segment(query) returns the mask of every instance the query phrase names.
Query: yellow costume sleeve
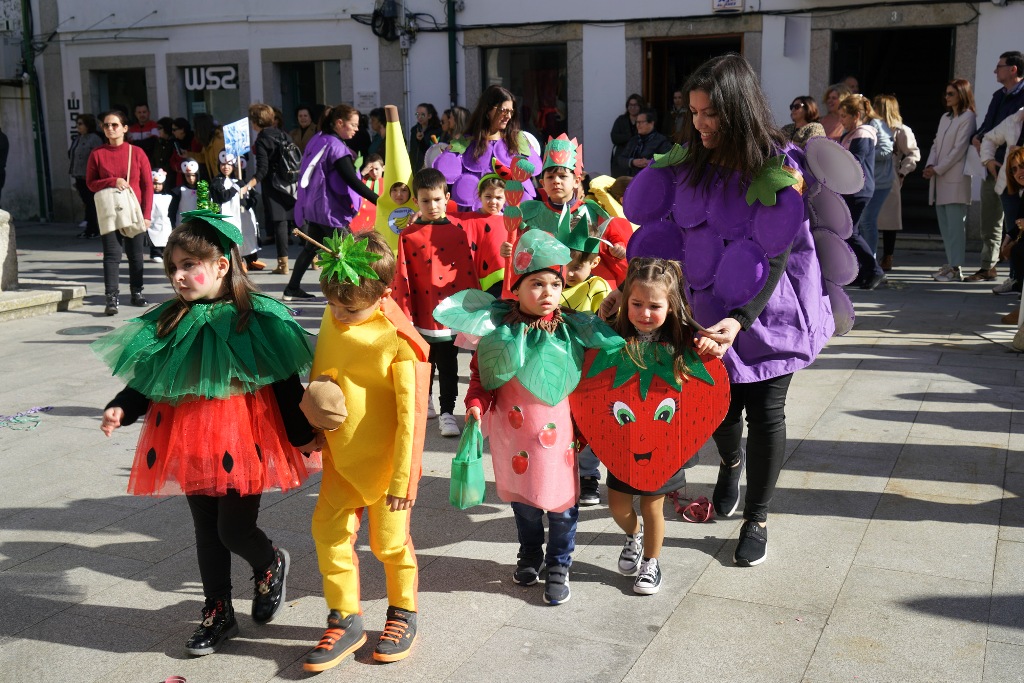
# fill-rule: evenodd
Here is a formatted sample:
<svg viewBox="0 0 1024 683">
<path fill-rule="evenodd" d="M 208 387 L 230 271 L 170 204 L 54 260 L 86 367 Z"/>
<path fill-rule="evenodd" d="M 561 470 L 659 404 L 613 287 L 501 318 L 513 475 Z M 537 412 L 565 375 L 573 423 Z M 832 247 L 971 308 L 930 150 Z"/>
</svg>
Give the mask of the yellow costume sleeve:
<svg viewBox="0 0 1024 683">
<path fill-rule="evenodd" d="M 415 500 L 422 469 L 422 454 L 424 445 L 427 405 L 430 380 L 430 363 L 419 360 L 411 345 L 402 338 L 399 347 L 399 352 L 390 369 L 396 398 L 397 426 L 394 443 L 392 475 L 388 491 L 389 495 Z"/>
</svg>

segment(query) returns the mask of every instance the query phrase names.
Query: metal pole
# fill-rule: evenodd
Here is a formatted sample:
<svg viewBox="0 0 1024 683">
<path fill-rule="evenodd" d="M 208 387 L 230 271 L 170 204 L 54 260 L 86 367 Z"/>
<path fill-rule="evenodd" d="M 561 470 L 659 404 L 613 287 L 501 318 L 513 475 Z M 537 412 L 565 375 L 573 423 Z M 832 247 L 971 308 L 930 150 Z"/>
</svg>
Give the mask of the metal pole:
<svg viewBox="0 0 1024 683">
<path fill-rule="evenodd" d="M 45 141 L 45 129 L 42 118 L 38 79 L 35 67 L 35 54 L 32 42 L 32 22 L 30 0 L 22 0 L 22 22 L 23 28 L 22 51 L 25 73 L 28 77 L 28 82 L 32 115 L 33 136 L 35 151 L 35 160 L 40 219 L 44 221 L 50 220 L 52 199 L 49 190 L 49 167 Z"/>
<path fill-rule="evenodd" d="M 456 57 L 457 53 L 455 7 L 455 0 L 447 0 L 447 24 L 449 56 L 450 100 L 449 106 L 453 107 L 457 105 L 458 97 L 458 90 Z"/>
</svg>

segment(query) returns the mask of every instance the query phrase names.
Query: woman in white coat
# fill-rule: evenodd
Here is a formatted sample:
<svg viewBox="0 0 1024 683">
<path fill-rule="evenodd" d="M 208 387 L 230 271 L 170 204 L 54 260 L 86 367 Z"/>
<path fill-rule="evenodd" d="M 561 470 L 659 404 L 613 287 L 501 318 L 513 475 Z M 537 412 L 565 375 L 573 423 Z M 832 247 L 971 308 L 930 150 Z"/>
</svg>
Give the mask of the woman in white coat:
<svg viewBox="0 0 1024 683">
<path fill-rule="evenodd" d="M 897 231 L 902 230 L 902 213 L 901 190 L 904 179 L 907 175 L 915 170 L 921 158 L 921 153 L 912 129 L 904 123 L 900 114 L 898 102 L 894 95 L 877 95 L 873 102 L 875 111 L 893 133 L 893 182 L 892 189 L 882 206 L 877 222 L 883 244 L 881 266 L 884 271 L 891 271 Z"/>
<path fill-rule="evenodd" d="M 969 82 L 964 79 L 954 79 L 945 87 L 945 100 L 947 111 L 941 118 L 935 140 L 929 154 L 923 176 L 930 180 L 929 203 L 935 205 L 940 231 L 944 244 L 947 262 L 932 277 L 939 281 L 959 281 L 963 279 L 962 270 L 965 261 L 967 208 L 971 200 L 971 179 L 966 173 L 966 161 L 970 140 L 976 129 L 976 120 L 973 93 Z"/>
</svg>

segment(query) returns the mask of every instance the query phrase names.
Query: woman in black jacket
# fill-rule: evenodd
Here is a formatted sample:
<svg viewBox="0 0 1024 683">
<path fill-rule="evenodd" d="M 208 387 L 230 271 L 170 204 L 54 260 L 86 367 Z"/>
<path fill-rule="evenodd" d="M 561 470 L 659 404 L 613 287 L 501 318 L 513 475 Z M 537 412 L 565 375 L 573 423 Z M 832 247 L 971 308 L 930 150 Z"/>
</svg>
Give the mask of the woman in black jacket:
<svg viewBox="0 0 1024 683">
<path fill-rule="evenodd" d="M 624 146 L 637 134 L 636 119 L 642 109 L 647 105 L 639 94 L 633 93 L 627 99 L 625 112 L 614 120 L 610 135 L 613 145 L 611 161 L 611 175 L 617 177 L 630 174 L 628 166 L 624 166 L 616 157 Z"/>
<path fill-rule="evenodd" d="M 257 134 L 253 147 L 256 159 L 256 169 L 252 177 L 241 189 L 239 193 L 243 196 L 254 188 L 257 183 L 262 183 L 261 191 L 264 210 L 264 225 L 267 233 L 274 236 L 277 254 L 278 266 L 272 272 L 276 274 L 288 274 L 288 211 L 294 206 L 295 197 L 275 188 L 269 178 L 281 162 L 281 153 L 283 144 L 290 141 L 288 134 L 274 127 L 274 109 L 268 105 L 256 102 L 249 107 L 248 115 L 251 126 Z"/>
</svg>

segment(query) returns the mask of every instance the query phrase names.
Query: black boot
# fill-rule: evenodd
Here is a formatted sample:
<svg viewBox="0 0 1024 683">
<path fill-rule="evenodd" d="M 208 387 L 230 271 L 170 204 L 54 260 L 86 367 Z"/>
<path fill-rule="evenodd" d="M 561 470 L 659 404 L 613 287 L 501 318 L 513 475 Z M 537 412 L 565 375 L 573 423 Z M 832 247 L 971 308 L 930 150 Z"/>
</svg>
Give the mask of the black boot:
<svg viewBox="0 0 1024 683">
<path fill-rule="evenodd" d="M 118 295 L 116 292 L 106 294 L 106 300 L 105 315 L 109 316 L 113 316 L 117 314 L 119 304 L 118 299 Z"/>
<path fill-rule="evenodd" d="M 143 307 L 148 305 L 148 301 L 144 297 L 141 292 L 141 290 L 136 291 L 131 291 L 131 305 L 139 307 Z"/>
<path fill-rule="evenodd" d="M 260 624 L 269 622 L 279 613 L 286 599 L 286 580 L 290 559 L 286 550 L 274 548 L 274 561 L 263 572 L 255 573 L 255 590 L 252 605 L 252 615 L 253 621 Z"/>
<path fill-rule="evenodd" d="M 202 612 L 203 620 L 190 637 L 185 646 L 188 653 L 195 656 L 207 655 L 216 652 L 223 642 L 238 634 L 239 630 L 230 598 L 208 599 Z"/>
</svg>

